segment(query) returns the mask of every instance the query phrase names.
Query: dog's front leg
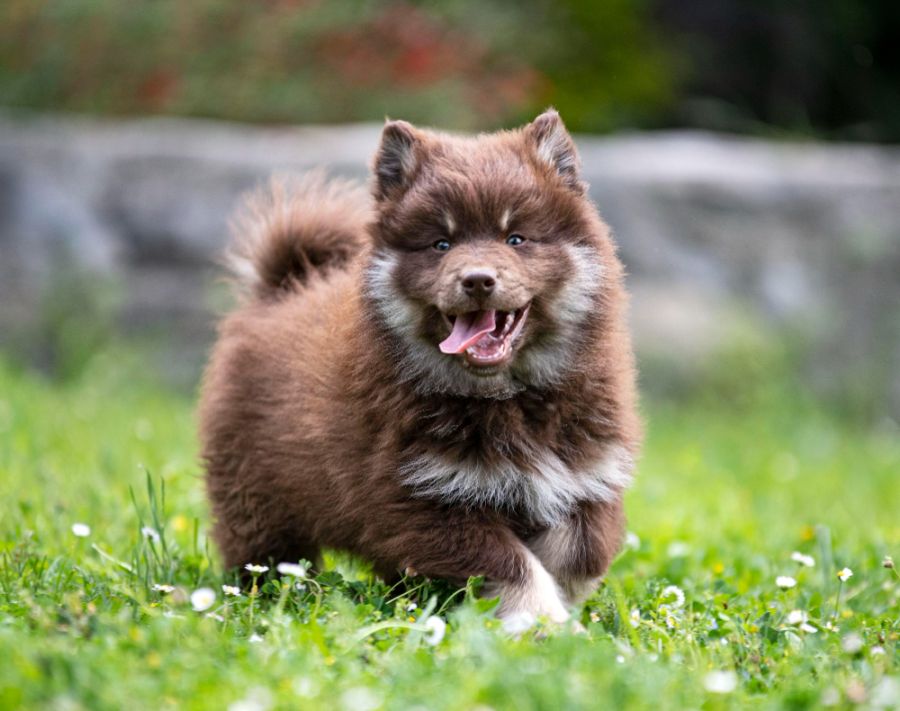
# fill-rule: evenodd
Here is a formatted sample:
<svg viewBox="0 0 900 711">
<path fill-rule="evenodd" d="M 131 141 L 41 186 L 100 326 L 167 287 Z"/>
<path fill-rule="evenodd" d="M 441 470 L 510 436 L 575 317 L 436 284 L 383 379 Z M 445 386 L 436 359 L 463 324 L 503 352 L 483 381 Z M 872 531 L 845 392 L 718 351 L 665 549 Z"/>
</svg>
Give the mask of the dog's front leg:
<svg viewBox="0 0 900 711">
<path fill-rule="evenodd" d="M 572 605 L 581 603 L 594 591 L 622 544 L 624 528 L 624 518 L 621 497 L 611 502 L 581 502 L 566 520 L 541 532 L 528 541 L 528 546 L 543 564 L 544 568 L 552 574 L 562 589 L 567 604 Z"/>
<path fill-rule="evenodd" d="M 431 507 L 425 502 L 410 501 L 393 510 L 391 516 L 382 518 L 379 535 L 370 537 L 376 544 L 375 557 L 383 561 L 399 561 L 401 570 L 410 569 L 425 576 L 463 581 L 472 576 L 485 576 L 485 596 L 501 598 L 497 613 L 507 630 L 514 632 L 521 631 L 542 616 L 556 623 L 565 622 L 569 616 L 557 583 L 538 558 L 512 531 L 500 518 L 482 513 Z"/>
</svg>

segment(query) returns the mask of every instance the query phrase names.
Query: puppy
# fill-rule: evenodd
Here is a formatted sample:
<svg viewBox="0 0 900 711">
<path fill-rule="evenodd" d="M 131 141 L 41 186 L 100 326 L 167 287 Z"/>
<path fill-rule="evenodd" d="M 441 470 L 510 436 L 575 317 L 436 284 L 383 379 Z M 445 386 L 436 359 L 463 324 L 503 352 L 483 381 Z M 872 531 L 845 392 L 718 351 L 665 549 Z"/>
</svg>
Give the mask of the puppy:
<svg viewBox="0 0 900 711">
<path fill-rule="evenodd" d="M 622 270 L 609 231 L 586 194 L 576 149 L 556 111 L 549 110 L 521 129 L 474 137 L 453 136 L 419 129 L 401 120 L 386 123 L 375 159 L 372 199 L 358 186 L 312 175 L 253 197 L 238 226 L 232 261 L 246 296 L 240 308 L 225 318 L 204 379 L 200 408 L 200 431 L 217 542 L 228 566 L 267 561 L 315 560 L 323 547 L 345 550 L 370 560 L 379 575 L 393 579 L 401 570 L 463 583 L 469 576 L 485 576 L 485 594 L 501 598 L 497 613 L 511 629 L 541 617 L 560 623 L 596 585 L 620 547 L 623 530 L 622 494 L 629 482 L 640 436 Z"/>
</svg>

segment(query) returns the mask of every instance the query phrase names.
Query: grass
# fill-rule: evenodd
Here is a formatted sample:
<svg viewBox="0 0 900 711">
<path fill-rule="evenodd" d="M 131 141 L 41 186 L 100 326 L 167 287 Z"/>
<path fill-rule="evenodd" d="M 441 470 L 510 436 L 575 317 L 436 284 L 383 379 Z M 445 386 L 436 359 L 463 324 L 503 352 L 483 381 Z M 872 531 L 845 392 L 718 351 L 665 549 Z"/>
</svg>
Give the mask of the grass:
<svg viewBox="0 0 900 711">
<path fill-rule="evenodd" d="M 900 441 L 895 427 L 863 428 L 811 403 L 785 379 L 764 388 L 708 389 L 680 402 L 647 402 L 648 439 L 637 482 L 628 497 L 630 542 L 579 617 L 587 632 L 539 629 L 516 639 L 503 635 L 491 614 L 492 603 L 465 592 L 414 579 L 407 590 L 393 590 L 367 575 L 364 564 L 335 555 L 317 578 L 279 581 L 267 573 L 239 597 L 224 596 L 222 584 L 235 584 L 207 541 L 208 519 L 196 449 L 191 399 L 159 388 L 127 355 L 97 356 L 81 377 L 56 385 L 0 363 L 0 708 L 232 708 L 415 709 L 722 708 L 810 708 L 824 705 L 886 707 L 900 703 L 900 578 L 882 564 L 886 554 L 900 559 Z M 192 610 L 190 594 L 203 586 L 216 592 L 215 604 L 203 613 Z M 442 641 L 436 642 L 431 615 L 448 622 Z M 811 568 L 792 560 L 794 550 L 815 558 Z M 777 576 L 794 577 L 796 587 L 779 589 Z M 88 537 L 73 535 L 74 523 L 90 525 Z M 835 573 L 846 565 L 854 574 L 842 584 Z M 154 583 L 174 586 L 170 593 L 153 590 Z"/>
</svg>

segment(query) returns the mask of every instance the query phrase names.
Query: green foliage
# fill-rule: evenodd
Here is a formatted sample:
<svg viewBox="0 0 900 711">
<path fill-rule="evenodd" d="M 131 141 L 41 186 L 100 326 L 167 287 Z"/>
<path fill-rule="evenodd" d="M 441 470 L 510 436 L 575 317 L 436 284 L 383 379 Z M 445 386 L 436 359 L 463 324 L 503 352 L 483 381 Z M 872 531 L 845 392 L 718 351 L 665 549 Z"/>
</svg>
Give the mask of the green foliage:
<svg viewBox="0 0 900 711">
<path fill-rule="evenodd" d="M 582 129 L 608 128 L 659 108 L 666 101 L 669 78 L 666 65 L 640 20 L 640 12 L 630 0 L 593 6 L 580 2 L 483 3 L 466 0 L 447 2 L 243 3 L 209 0 L 130 3 L 114 0 L 8 0 L 0 27 L 0 104 L 118 115 L 156 113 L 220 117 L 247 121 L 304 122 L 379 120 L 388 115 L 446 127 L 483 128 L 529 117 L 553 101 Z"/>
<path fill-rule="evenodd" d="M 895 50 L 899 5 L 892 0 L 837 0 L 822 4 L 744 0 L 700 0 L 687 4 L 673 0 L 491 0 L 413 0 L 326 2 L 237 2 L 226 0 L 127 2 L 120 0 L 6 0 L 0 15 L 0 105 L 119 115 L 160 113 L 265 122 L 340 122 L 381 119 L 386 115 L 449 128 L 480 129 L 521 122 L 553 103 L 576 131 L 603 131 L 637 127 L 686 126 L 755 133 L 791 133 L 863 140 L 896 141 L 900 136 L 900 102 L 896 89 L 900 68 Z"/>
<path fill-rule="evenodd" d="M 503 634 L 490 613 L 495 603 L 462 590 L 415 578 L 393 589 L 370 577 L 361 563 L 333 554 L 318 575 L 278 579 L 268 570 L 238 596 L 226 595 L 221 585 L 238 585 L 235 575 L 224 572 L 207 540 L 208 517 L 194 439 L 191 401 L 160 388 L 145 375 L 140 360 L 119 352 L 96 356 L 75 380 L 54 385 L 0 365 L 0 659 L 0 708 L 224 708 L 242 699 L 251 708 L 597 708 L 812 708 L 830 700 L 840 705 L 892 698 L 900 676 L 900 579 L 881 560 L 900 548 L 895 502 L 900 498 L 900 447 L 895 433 L 864 431 L 798 398 L 787 379 L 754 398 L 697 399 L 647 405 L 649 436 L 636 487 L 628 496 L 631 536 L 606 582 L 577 615 L 586 631 L 539 629 L 516 640 Z M 216 593 L 210 609 L 194 612 L 189 595 L 206 586 Z M 449 623 L 441 641 L 427 620 L 434 614 Z M 793 550 L 815 558 L 814 568 L 791 560 Z M 781 590 L 774 581 L 785 574 L 796 579 L 796 587 Z M 87 538 L 72 534 L 76 521 L 91 526 Z M 841 584 L 835 572 L 846 565 L 855 575 Z"/>
</svg>

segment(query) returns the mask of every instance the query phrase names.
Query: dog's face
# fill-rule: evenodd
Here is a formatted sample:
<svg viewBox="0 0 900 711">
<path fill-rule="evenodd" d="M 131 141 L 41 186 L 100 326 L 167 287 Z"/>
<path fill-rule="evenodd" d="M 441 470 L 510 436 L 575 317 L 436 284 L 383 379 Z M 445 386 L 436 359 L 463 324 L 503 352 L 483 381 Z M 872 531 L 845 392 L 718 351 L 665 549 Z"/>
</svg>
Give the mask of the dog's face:
<svg viewBox="0 0 900 711">
<path fill-rule="evenodd" d="M 368 273 L 368 293 L 379 315 L 396 338 L 401 371 L 421 389 L 487 397 L 506 397 L 528 386 L 547 386 L 561 379 L 571 366 L 583 327 L 596 305 L 603 265 L 597 223 L 578 174 L 578 158 L 572 141 L 555 112 L 547 112 L 521 130 L 472 138 L 453 137 L 421 131 L 403 122 L 387 123 L 375 164 L 378 219 L 373 228 L 375 247 Z"/>
</svg>

